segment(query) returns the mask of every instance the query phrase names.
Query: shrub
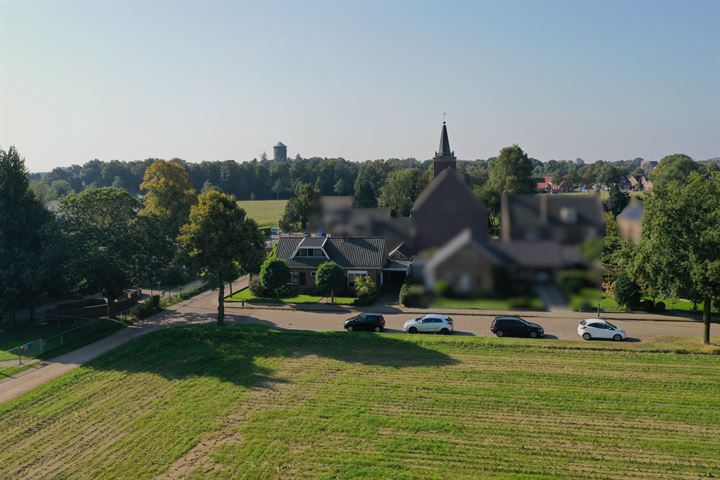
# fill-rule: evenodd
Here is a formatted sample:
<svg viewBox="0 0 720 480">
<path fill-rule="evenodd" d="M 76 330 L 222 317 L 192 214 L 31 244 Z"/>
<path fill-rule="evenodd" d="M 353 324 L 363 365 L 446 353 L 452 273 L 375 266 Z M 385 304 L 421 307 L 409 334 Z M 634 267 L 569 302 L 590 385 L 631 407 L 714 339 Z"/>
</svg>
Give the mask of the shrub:
<svg viewBox="0 0 720 480">
<path fill-rule="evenodd" d="M 529 298 L 525 296 L 520 296 L 522 297 L 515 297 L 510 299 L 509 302 L 509 306 L 512 308 L 528 308 L 530 305 Z"/>
<path fill-rule="evenodd" d="M 428 303 L 427 300 L 427 293 L 423 285 L 412 285 L 404 284 L 401 288 L 399 298 L 399 302 L 406 307 L 421 307 Z"/>
<path fill-rule="evenodd" d="M 641 291 L 639 286 L 626 274 L 621 274 L 615 279 L 613 290 L 615 299 L 620 306 L 630 307 L 638 304 L 641 296 Z M 650 302 L 651 308 L 652 306 L 652 302 Z"/>
<path fill-rule="evenodd" d="M 265 289 L 279 294 L 278 290 L 289 282 L 290 278 L 290 271 L 286 263 L 282 260 L 271 257 L 268 257 L 262 264 L 259 277 L 261 286 Z"/>
<path fill-rule="evenodd" d="M 661 302 L 657 302 L 654 306 L 654 310 L 659 312 L 663 312 L 666 310 L 666 306 L 664 302 L 660 301 Z"/>
<path fill-rule="evenodd" d="M 584 288 L 588 286 L 588 283 L 584 272 L 572 271 L 562 271 L 558 273 L 558 281 L 561 288 L 566 294 L 570 295 L 579 293 Z"/>
<path fill-rule="evenodd" d="M 650 312 L 653 310 L 653 302 L 650 300 L 644 300 L 639 302 L 639 305 L 640 309 Z"/>
<path fill-rule="evenodd" d="M 369 305 L 375 302 L 378 296 L 378 290 L 377 286 L 371 277 L 367 276 L 363 276 L 355 279 L 355 294 L 358 296 L 354 303 L 356 305 Z"/>
<path fill-rule="evenodd" d="M 299 292 L 299 287 L 293 285 L 289 285 L 287 284 L 282 286 L 278 289 L 278 293 L 280 297 L 292 297 L 296 296 Z"/>
<path fill-rule="evenodd" d="M 145 301 L 137 306 L 135 310 L 135 316 L 139 319 L 143 319 L 148 317 L 162 310 L 160 302 L 160 297 L 157 295 L 153 295 L 148 297 Z"/>
<path fill-rule="evenodd" d="M 454 292 L 453 287 L 447 280 L 441 279 L 437 279 L 434 285 L 434 293 L 439 296 L 444 297 L 452 297 Z"/>
<path fill-rule="evenodd" d="M 260 281 L 259 277 L 256 276 L 251 279 L 249 284 L 249 288 L 253 295 L 257 297 L 263 297 L 273 293 L 272 292 L 268 292 L 262 285 Z"/>
</svg>

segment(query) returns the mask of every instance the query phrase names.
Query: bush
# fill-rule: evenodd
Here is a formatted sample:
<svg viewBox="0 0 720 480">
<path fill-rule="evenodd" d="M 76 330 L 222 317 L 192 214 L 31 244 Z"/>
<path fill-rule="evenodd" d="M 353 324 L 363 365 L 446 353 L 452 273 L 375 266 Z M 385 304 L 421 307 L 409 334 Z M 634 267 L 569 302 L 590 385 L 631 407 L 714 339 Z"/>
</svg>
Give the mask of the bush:
<svg viewBox="0 0 720 480">
<path fill-rule="evenodd" d="M 299 287 L 293 285 L 289 285 L 287 284 L 282 286 L 278 289 L 278 293 L 280 297 L 292 297 L 296 296 L 299 292 Z"/>
<path fill-rule="evenodd" d="M 355 294 L 358 296 L 354 303 L 356 305 L 369 305 L 375 302 L 378 296 L 378 290 L 377 286 L 371 277 L 367 276 L 363 276 L 355 279 Z"/>
<path fill-rule="evenodd" d="M 137 306 L 135 310 L 135 315 L 138 319 L 142 319 L 147 318 L 156 313 L 160 312 L 162 309 L 160 303 L 160 297 L 157 295 L 153 295 L 148 297 L 145 301 Z"/>
<path fill-rule="evenodd" d="M 653 302 L 650 300 L 644 300 L 639 302 L 639 305 L 640 309 L 650 312 L 653 310 Z"/>
<path fill-rule="evenodd" d="M 639 286 L 626 274 L 620 274 L 615 280 L 613 288 L 615 299 L 620 306 L 630 307 L 638 304 L 641 297 L 641 291 Z M 650 302 L 650 308 L 652 308 L 652 302 Z"/>
<path fill-rule="evenodd" d="M 568 296 L 579 293 L 584 288 L 588 286 L 588 283 L 584 272 L 572 271 L 562 271 L 558 273 L 558 281 L 561 288 Z"/>
<path fill-rule="evenodd" d="M 453 287 L 447 280 L 441 279 L 437 279 L 434 285 L 434 292 L 437 296 L 446 297 L 452 297 L 454 292 Z"/>
<path fill-rule="evenodd" d="M 666 306 L 664 302 L 660 301 L 661 302 L 657 302 L 654 306 L 654 310 L 658 312 L 663 312 L 666 310 Z"/>
<path fill-rule="evenodd" d="M 423 285 L 412 285 L 404 284 L 401 288 L 399 296 L 399 303 L 407 307 L 422 307 L 428 303 L 428 295 Z"/>
<path fill-rule="evenodd" d="M 509 306 L 512 308 L 527 308 L 530 306 L 530 302 L 528 297 L 523 296 L 521 297 L 515 297 L 510 299 L 509 302 Z"/>
<path fill-rule="evenodd" d="M 262 264 L 259 277 L 262 287 L 266 290 L 273 292 L 278 292 L 278 290 L 289 282 L 290 278 L 290 271 L 286 263 L 282 260 L 270 257 L 268 257 Z"/>
<path fill-rule="evenodd" d="M 249 284 L 249 288 L 253 295 L 257 297 L 262 297 L 267 296 L 272 294 L 274 292 L 268 292 L 262 285 L 258 277 L 253 277 Z"/>
</svg>

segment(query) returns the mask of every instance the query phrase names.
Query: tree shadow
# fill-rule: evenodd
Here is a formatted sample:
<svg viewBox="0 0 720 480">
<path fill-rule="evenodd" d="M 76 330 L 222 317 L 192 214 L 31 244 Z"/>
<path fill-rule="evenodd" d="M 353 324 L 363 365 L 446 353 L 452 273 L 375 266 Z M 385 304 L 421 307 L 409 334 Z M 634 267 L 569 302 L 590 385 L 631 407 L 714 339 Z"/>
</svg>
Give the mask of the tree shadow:
<svg viewBox="0 0 720 480">
<path fill-rule="evenodd" d="M 322 332 L 280 329 L 269 322 L 250 317 L 244 320 L 253 323 L 241 323 L 232 320 L 222 327 L 210 322 L 162 329 L 139 337 L 89 362 L 85 367 L 97 370 L 110 370 L 137 373 L 152 373 L 174 380 L 208 376 L 248 387 L 283 381 L 273 376 L 273 370 L 260 360 L 267 358 L 300 358 L 313 356 L 372 367 L 385 367 L 393 370 L 422 366 L 447 366 L 458 362 L 440 351 L 427 348 L 415 341 L 374 333 Z M 215 317 L 211 314 L 185 314 L 187 322 L 198 322 Z"/>
</svg>

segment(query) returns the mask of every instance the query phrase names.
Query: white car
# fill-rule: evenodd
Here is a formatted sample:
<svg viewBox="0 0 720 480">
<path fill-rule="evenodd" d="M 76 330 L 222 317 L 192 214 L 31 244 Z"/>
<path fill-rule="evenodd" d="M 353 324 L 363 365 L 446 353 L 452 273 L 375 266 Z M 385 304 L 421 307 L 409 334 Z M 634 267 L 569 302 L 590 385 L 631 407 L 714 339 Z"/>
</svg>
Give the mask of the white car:
<svg viewBox="0 0 720 480">
<path fill-rule="evenodd" d="M 432 333 L 449 334 L 454 332 L 453 321 L 449 316 L 441 314 L 427 314 L 416 318 L 409 320 L 404 323 L 403 330 L 408 333 Z"/>
<path fill-rule="evenodd" d="M 599 319 L 586 319 L 581 321 L 576 332 L 585 340 L 598 339 L 611 339 L 617 341 L 625 340 L 627 336 L 626 332 L 622 329 L 605 320 Z"/>
</svg>

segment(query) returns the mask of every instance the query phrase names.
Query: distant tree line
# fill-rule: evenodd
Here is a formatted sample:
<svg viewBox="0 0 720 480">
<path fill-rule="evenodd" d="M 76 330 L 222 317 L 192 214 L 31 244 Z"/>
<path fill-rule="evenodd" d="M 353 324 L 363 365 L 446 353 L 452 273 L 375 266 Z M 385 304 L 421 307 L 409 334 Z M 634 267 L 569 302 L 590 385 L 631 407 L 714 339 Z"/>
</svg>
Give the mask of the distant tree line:
<svg viewBox="0 0 720 480">
<path fill-rule="evenodd" d="M 238 162 L 233 160 L 192 163 L 177 159 L 185 168 L 193 187 L 200 192 L 212 187 L 242 200 L 287 199 L 293 197 L 300 184 L 309 184 L 323 195 L 354 195 L 359 206 L 372 207 L 386 205 L 404 215 L 408 206 L 391 191 L 382 192 L 382 188 L 393 172 L 400 170 L 409 172 L 397 174 L 395 186 L 402 184 L 404 188 L 414 183 L 413 191 L 430 181 L 431 160 L 401 159 L 373 160 L 353 162 L 340 158 L 297 158 L 280 162 L 266 159 Z M 31 174 L 30 187 L 43 202 L 59 199 L 71 192 L 79 193 L 90 187 L 110 187 L 121 188 L 133 195 L 142 195 L 141 185 L 146 170 L 156 159 L 135 161 L 108 161 L 92 160 L 81 166 L 58 167 L 45 174 Z M 540 161 L 528 156 L 531 167 L 529 174 L 535 177 L 552 176 L 555 183 L 566 179 L 576 186 L 589 188 L 595 184 L 608 188 L 625 175 L 641 172 L 640 166 L 642 158 L 612 162 L 601 161 L 587 163 L 581 159 Z M 489 167 L 497 157 L 484 160 L 458 161 L 458 169 L 472 189 L 483 186 L 489 177 Z"/>
</svg>

